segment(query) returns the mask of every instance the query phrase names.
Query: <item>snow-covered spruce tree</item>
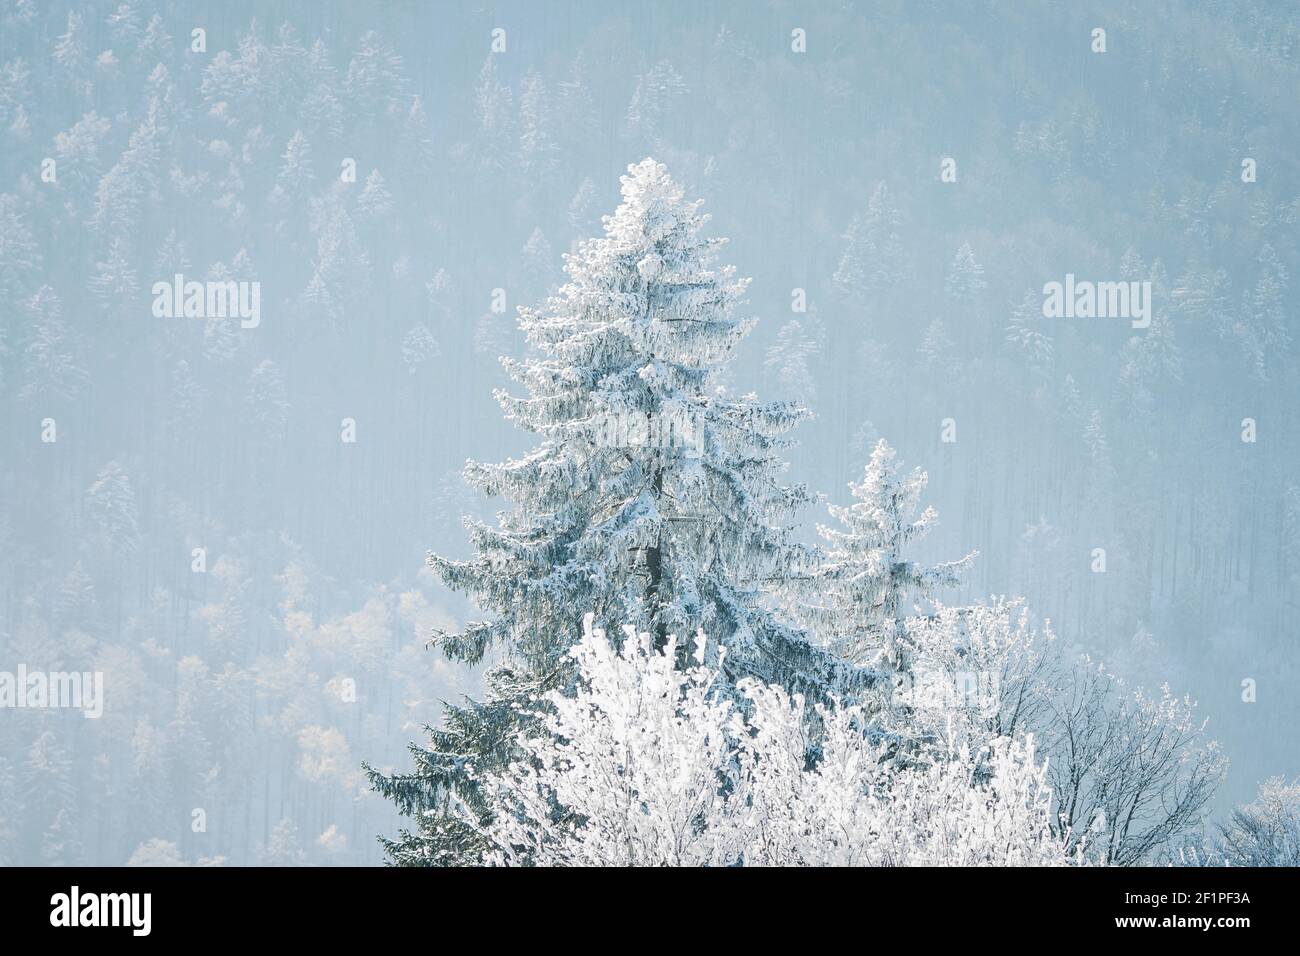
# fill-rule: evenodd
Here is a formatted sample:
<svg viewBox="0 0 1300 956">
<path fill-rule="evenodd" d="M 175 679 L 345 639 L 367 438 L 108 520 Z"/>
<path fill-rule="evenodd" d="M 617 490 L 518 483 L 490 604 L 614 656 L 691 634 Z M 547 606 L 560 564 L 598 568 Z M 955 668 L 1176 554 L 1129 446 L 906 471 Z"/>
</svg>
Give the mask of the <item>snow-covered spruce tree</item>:
<svg viewBox="0 0 1300 956">
<path fill-rule="evenodd" d="M 959 560 L 926 567 L 905 557 L 904 551 L 933 528 L 938 516 L 932 506 L 915 516 L 929 477 L 919 467 L 903 475 L 894 449 L 882 438 L 874 448 L 861 482 L 848 484 L 855 503 L 848 506 L 828 505 L 828 511 L 841 527 L 817 526 L 826 546 L 822 559 L 806 572 L 792 577 L 788 587 L 790 613 L 799 625 L 818 634 L 833 653 L 857 665 L 869 664 L 884 677 L 906 674 L 911 663 L 906 626 L 913 601 L 928 598 L 936 588 L 955 586 L 976 555 L 975 551 Z"/>
<path fill-rule="evenodd" d="M 463 823 L 462 805 L 487 813 L 477 780 L 508 764 L 522 715 L 550 692 L 573 688 L 574 664 L 568 653 L 587 611 L 611 634 L 626 623 L 653 636 L 657 647 L 702 628 L 727 650 L 721 668 L 727 687 L 748 676 L 820 699 L 830 693 L 850 697 L 876 682 L 873 671 L 847 665 L 777 619 L 761 593 L 807 557 L 786 523 L 792 510 L 812 500 L 805 487 L 782 485 L 784 435 L 807 413 L 793 402 L 760 403 L 752 396 L 730 397 L 714 378 L 753 322 L 734 315 L 749 283 L 715 261 L 720 240 L 700 235 L 707 219 L 659 164 L 647 158 L 622 177 L 622 204 L 604 220 L 605 236 L 583 242 L 566 259 L 567 282 L 539 309 L 520 309 L 520 324 L 537 356 L 504 364 L 528 395 L 496 395 L 509 419 L 542 439 L 533 452 L 501 464 L 467 463 L 466 480 L 488 496 L 503 495 L 516 504 L 495 526 L 467 521 L 477 556 L 462 562 L 430 554 L 429 564 L 448 586 L 471 594 L 489 619 L 436 638 L 449 658 L 476 664 L 494 647 L 502 662 L 487 674 L 487 700 L 451 707 L 428 747 L 411 746 L 416 766 L 412 774 L 370 774 L 377 789 L 419 824 L 385 846 L 393 861 L 411 865 L 474 862 L 483 850 L 482 836 Z"/>
</svg>

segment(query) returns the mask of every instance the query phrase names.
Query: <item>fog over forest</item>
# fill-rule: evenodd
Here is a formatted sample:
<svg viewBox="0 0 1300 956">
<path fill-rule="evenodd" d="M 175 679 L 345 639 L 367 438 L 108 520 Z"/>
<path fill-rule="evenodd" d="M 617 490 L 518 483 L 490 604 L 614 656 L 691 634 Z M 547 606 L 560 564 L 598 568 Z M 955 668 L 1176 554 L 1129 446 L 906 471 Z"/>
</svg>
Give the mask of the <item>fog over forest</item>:
<svg viewBox="0 0 1300 956">
<path fill-rule="evenodd" d="M 493 526 L 505 504 L 464 481 L 465 464 L 526 457 L 542 440 L 507 420 L 493 390 L 524 394 L 498 359 L 539 357 L 516 312 L 564 295 L 566 260 L 631 196 L 699 198 L 719 263 L 745 278 L 734 317 L 758 320 L 716 375 L 716 394 L 806 405 L 779 481 L 808 487 L 788 522 L 792 542 L 813 545 L 885 439 L 903 468 L 929 474 L 920 499 L 938 518 L 909 555 L 926 566 L 978 554 L 931 598 L 958 607 L 1015 595 L 1070 659 L 1085 653 L 1132 687 L 1189 698 L 1228 763 L 1189 841 L 1205 840 L 1270 777 L 1300 778 L 1300 245 L 1300 19 L 1289 5 L 1253 0 L 1050 3 L 969 1 L 405 3 L 0 0 L 0 673 L 87 675 L 80 707 L 0 697 L 0 864 L 382 864 L 405 820 L 371 776 L 411 771 L 410 743 L 445 725 L 444 703 L 485 698 L 484 674 L 510 652 L 494 644 L 473 664 L 426 645 L 436 632 L 459 633 L 482 609 L 425 558 L 473 559 L 465 515 Z"/>
</svg>

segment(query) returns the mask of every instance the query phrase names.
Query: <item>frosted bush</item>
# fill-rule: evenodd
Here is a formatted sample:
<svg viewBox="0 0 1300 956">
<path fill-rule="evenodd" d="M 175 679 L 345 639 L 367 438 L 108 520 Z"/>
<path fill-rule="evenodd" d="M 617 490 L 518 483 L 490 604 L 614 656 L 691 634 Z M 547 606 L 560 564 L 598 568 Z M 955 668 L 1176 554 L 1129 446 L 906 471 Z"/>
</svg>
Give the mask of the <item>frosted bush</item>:
<svg viewBox="0 0 1300 956">
<path fill-rule="evenodd" d="M 802 697 L 750 679 L 740 683 L 741 704 L 718 692 L 718 671 L 704 665 L 706 638 L 697 633 L 691 667 L 675 668 L 677 638 L 657 652 L 649 636 L 626 628 L 618 648 L 588 618 L 582 639 L 572 651 L 580 676 L 575 695 L 552 694 L 538 732 L 519 739 L 524 757 L 484 781 L 494 818 L 479 830 L 492 846 L 488 860 L 498 864 L 579 865 L 1060 865 L 1082 860 L 1052 833 L 1046 767 L 1035 755 L 1032 739 L 999 738 L 979 752 L 927 750 L 918 765 L 896 770 L 865 728 L 862 708 L 837 704 L 817 705 L 812 720 Z"/>
</svg>

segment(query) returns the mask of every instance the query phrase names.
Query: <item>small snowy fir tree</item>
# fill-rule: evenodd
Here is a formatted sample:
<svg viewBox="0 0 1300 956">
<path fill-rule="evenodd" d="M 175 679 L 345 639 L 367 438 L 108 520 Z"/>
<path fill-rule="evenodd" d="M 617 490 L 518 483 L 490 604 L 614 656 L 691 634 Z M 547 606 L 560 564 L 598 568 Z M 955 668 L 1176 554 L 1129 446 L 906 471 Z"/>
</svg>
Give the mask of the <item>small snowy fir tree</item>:
<svg viewBox="0 0 1300 956">
<path fill-rule="evenodd" d="M 358 213 L 363 220 L 374 220 L 386 216 L 392 209 L 393 205 L 391 195 L 385 185 L 383 176 L 378 169 L 373 169 L 367 178 L 362 191 L 357 200 Z"/>
<path fill-rule="evenodd" d="M 675 99 L 689 93 L 689 87 L 670 61 L 661 59 L 653 68 L 639 76 L 626 118 L 624 134 L 629 139 L 643 138 L 646 142 L 654 142 L 671 104 Z"/>
<path fill-rule="evenodd" d="M 807 327 L 800 320 L 794 319 L 784 324 L 779 331 L 777 343 L 768 348 L 765 358 L 765 366 L 776 371 L 783 393 L 791 395 L 802 404 L 811 405 L 817 398 L 815 380 L 809 366 L 817 357 L 821 349 L 822 329 L 815 317 L 810 317 Z"/>
<path fill-rule="evenodd" d="M 24 305 L 24 317 L 32 330 L 23 359 L 23 384 L 19 393 L 20 398 L 33 402 L 49 400 L 65 403 L 73 401 L 90 383 L 89 374 L 81 363 L 80 344 L 64 320 L 60 300 L 51 287 L 43 284 Z"/>
<path fill-rule="evenodd" d="M 315 177 L 313 167 L 311 146 L 302 130 L 297 130 L 288 141 L 281 157 L 281 163 L 277 179 L 277 186 L 286 197 L 293 198 L 305 195 Z"/>
<path fill-rule="evenodd" d="M 576 229 L 585 229 L 592 219 L 593 209 L 595 202 L 595 183 L 588 177 L 583 180 L 568 207 L 568 221 Z"/>
<path fill-rule="evenodd" d="M 86 494 L 86 512 L 107 546 L 114 551 L 123 554 L 133 553 L 138 545 L 138 511 L 136 499 L 126 472 L 118 462 L 111 460 L 100 473 Z"/>
<path fill-rule="evenodd" d="M 423 322 L 417 322 L 405 335 L 402 346 L 402 358 L 407 367 L 408 374 L 415 375 L 428 361 L 441 355 L 441 348 L 433 334 Z"/>
<path fill-rule="evenodd" d="M 69 12 L 67 19 L 67 32 L 59 36 L 53 50 L 53 58 L 61 66 L 71 70 L 79 69 L 85 63 L 88 53 L 81 16 L 74 12 Z"/>
<path fill-rule="evenodd" d="M 939 382 L 951 384 L 960 378 L 962 368 L 956 346 L 949 335 L 943 321 L 935 318 L 928 326 L 918 350 L 921 367 L 936 376 Z"/>
<path fill-rule="evenodd" d="M 1051 338 L 1042 332 L 1041 309 L 1041 297 L 1033 292 L 1027 292 L 1019 305 L 1013 311 L 1005 331 L 1005 340 L 1008 350 L 1034 374 L 1047 378 L 1052 369 L 1054 357 L 1054 346 Z"/>
<path fill-rule="evenodd" d="M 515 120 L 511 88 L 498 79 L 495 62 L 496 57 L 489 55 L 483 65 L 475 95 L 475 114 L 478 125 L 478 156 L 481 166 L 486 169 L 499 170 L 506 168 L 510 161 Z"/>
<path fill-rule="evenodd" d="M 522 172 L 529 178 L 542 177 L 553 171 L 557 163 L 557 148 L 552 136 L 548 94 L 544 81 L 535 69 L 530 69 L 523 79 L 520 97 L 520 135 L 519 152 Z"/>
<path fill-rule="evenodd" d="M 282 373 L 272 360 L 262 360 L 252 371 L 244 401 L 247 420 L 258 440 L 273 445 L 282 441 L 289 414 L 289 393 Z"/>
<path fill-rule="evenodd" d="M 848 506 L 828 505 L 828 511 L 842 527 L 817 526 L 827 546 L 824 559 L 808 573 L 793 577 L 788 586 L 792 615 L 802 626 L 818 634 L 829 648 L 848 661 L 871 665 L 883 675 L 905 675 L 911 664 L 906 625 L 913 600 L 928 598 L 936 588 L 955 586 L 975 556 L 974 552 L 958 561 L 927 567 L 904 557 L 904 550 L 932 529 L 938 516 L 931 506 L 914 518 L 928 475 L 918 467 L 905 476 L 893 450 L 883 438 L 875 446 L 861 482 L 848 485 L 855 502 Z"/>
<path fill-rule="evenodd" d="M 967 306 L 974 305 L 987 286 L 982 267 L 976 259 L 972 248 L 968 242 L 964 242 L 955 254 L 945 277 L 945 292 L 954 301 Z"/>
<path fill-rule="evenodd" d="M 866 299 L 878 294 L 898 281 L 902 270 L 901 240 L 896 232 L 902 218 L 889 196 L 887 186 L 881 181 L 874 190 L 864 213 L 855 214 L 843 236 L 844 248 L 833 280 L 842 293 L 849 299 Z"/>
<path fill-rule="evenodd" d="M 530 287 L 545 292 L 553 263 L 550 244 L 540 228 L 534 228 L 521 250 L 524 275 Z"/>
<path fill-rule="evenodd" d="M 574 671 L 568 652 L 586 611 L 604 628 L 630 623 L 664 648 L 669 634 L 707 630 L 727 652 L 722 670 L 729 687 L 746 675 L 819 697 L 832 693 L 851 695 L 876 682 L 874 672 L 846 665 L 779 621 L 762 596 L 768 582 L 788 575 L 807 550 L 793 542 L 787 515 L 812 499 L 806 488 L 782 485 L 784 434 L 807 414 L 793 403 L 730 397 L 716 386 L 716 375 L 753 323 L 735 315 L 748 283 L 714 261 L 721 240 L 700 235 L 707 220 L 660 165 L 647 158 L 622 177 L 622 203 L 605 221 L 605 236 L 581 243 L 566 259 L 567 283 L 538 310 L 520 309 L 521 325 L 532 347 L 529 358 L 502 362 L 529 395 L 497 394 L 509 420 L 541 437 L 541 444 L 519 459 L 499 464 L 467 463 L 466 479 L 481 492 L 516 502 L 495 527 L 467 521 L 477 556 L 461 562 L 430 554 L 429 565 L 452 588 L 470 593 L 492 617 L 437 639 L 450 658 L 475 664 L 496 647 L 504 660 L 487 675 L 488 700 L 450 709 L 430 748 L 412 747 L 417 767 L 413 775 L 371 775 L 378 789 L 420 822 L 421 833 L 386 845 L 395 862 L 417 864 L 467 862 L 481 852 L 482 839 L 450 811 L 458 800 L 482 808 L 475 775 L 506 765 L 522 708 L 572 684 Z"/>
</svg>

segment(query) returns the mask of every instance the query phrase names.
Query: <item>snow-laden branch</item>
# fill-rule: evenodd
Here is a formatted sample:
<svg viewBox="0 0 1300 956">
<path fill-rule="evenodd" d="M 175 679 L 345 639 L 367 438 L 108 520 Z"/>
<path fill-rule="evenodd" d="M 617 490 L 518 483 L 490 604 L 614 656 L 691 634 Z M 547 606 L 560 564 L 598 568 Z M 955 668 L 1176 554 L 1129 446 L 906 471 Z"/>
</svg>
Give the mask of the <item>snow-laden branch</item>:
<svg viewBox="0 0 1300 956">
<path fill-rule="evenodd" d="M 994 740 L 980 751 L 932 749 L 913 769 L 895 770 L 867 733 L 863 708 L 835 703 L 814 705 L 818 719 L 810 722 L 804 697 L 750 679 L 741 683 L 742 703 L 718 692 L 719 672 L 708 664 L 707 639 L 697 632 L 689 668 L 677 667 L 677 638 L 658 651 L 650 635 L 627 627 L 620 642 L 609 640 L 588 614 L 582 639 L 571 651 L 580 675 L 576 694 L 551 693 L 539 722 L 519 739 L 521 758 L 482 781 L 490 818 L 468 818 L 488 845 L 487 860 L 503 865 L 1059 865 L 1084 862 L 1082 850 L 1067 851 L 1067 841 L 1053 832 L 1046 765 L 1037 757 L 1032 738 Z"/>
</svg>

